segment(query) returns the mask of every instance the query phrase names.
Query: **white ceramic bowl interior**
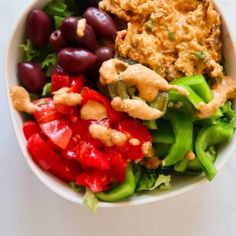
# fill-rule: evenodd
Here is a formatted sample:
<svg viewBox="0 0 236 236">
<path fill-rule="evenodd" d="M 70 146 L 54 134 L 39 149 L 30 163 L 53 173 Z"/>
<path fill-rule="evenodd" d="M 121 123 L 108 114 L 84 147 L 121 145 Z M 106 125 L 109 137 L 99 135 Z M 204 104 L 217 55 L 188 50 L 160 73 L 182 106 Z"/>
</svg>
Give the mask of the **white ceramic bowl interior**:
<svg viewBox="0 0 236 236">
<path fill-rule="evenodd" d="M 26 142 L 22 132 L 23 117 L 13 109 L 8 92 L 8 102 L 13 125 L 15 130 L 16 136 L 24 157 L 27 163 L 35 175 L 50 189 L 62 197 L 70 201 L 81 204 L 83 196 L 73 191 L 64 183 L 50 174 L 42 170 L 33 162 L 26 149 Z M 6 52 L 5 65 L 5 76 L 6 88 L 9 92 L 9 88 L 14 85 L 18 84 L 17 71 L 17 64 L 20 60 L 22 56 L 19 47 L 20 43 L 24 40 L 25 24 L 27 15 L 32 9 L 41 8 L 47 4 L 50 0 L 34 0 L 24 12 L 17 22 L 9 41 L 8 47 Z M 207 181 L 202 174 L 199 176 L 194 176 L 180 177 L 173 179 L 172 188 L 167 191 L 155 191 L 144 193 L 140 195 L 136 195 L 130 199 L 115 203 L 99 203 L 99 207 L 118 207 L 123 206 L 136 205 L 158 201 L 172 197 L 185 192 Z M 223 23 L 224 54 L 226 60 L 226 64 L 228 75 L 236 78 L 236 53 L 233 45 L 231 36 L 223 15 L 221 15 Z M 218 171 L 222 168 L 231 156 L 236 144 L 236 134 L 232 140 L 219 151 L 215 165 Z M 216 6 L 216 7 L 220 13 L 220 9 Z"/>
</svg>

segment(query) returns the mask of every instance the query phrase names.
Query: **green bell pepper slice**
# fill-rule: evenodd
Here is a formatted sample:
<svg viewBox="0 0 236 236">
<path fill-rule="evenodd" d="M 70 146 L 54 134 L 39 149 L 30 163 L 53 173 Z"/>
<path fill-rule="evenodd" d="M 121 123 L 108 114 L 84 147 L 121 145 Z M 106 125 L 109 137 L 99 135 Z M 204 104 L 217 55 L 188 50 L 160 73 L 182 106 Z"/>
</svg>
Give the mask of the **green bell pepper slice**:
<svg viewBox="0 0 236 236">
<path fill-rule="evenodd" d="M 169 112 L 168 116 L 173 127 L 173 129 L 175 136 L 175 143 L 171 146 L 170 151 L 166 157 L 164 159 L 162 163 L 163 166 L 171 166 L 184 159 L 187 152 L 192 150 L 192 146 L 193 126 L 193 119 L 190 115 L 183 112 Z"/>
<path fill-rule="evenodd" d="M 229 140 L 233 136 L 234 128 L 229 124 L 222 122 L 218 122 L 218 124 L 212 125 L 201 129 L 197 137 L 196 143 L 195 144 L 195 148 L 197 156 L 198 159 L 201 164 L 206 176 L 209 180 L 212 180 L 215 176 L 217 172 L 217 171 L 212 162 L 208 157 L 207 159 L 206 149 L 210 146 L 215 146 L 213 145 L 221 144 Z"/>
<path fill-rule="evenodd" d="M 135 175 L 134 175 L 132 166 L 129 164 L 126 170 L 126 177 L 124 183 L 113 189 L 107 192 L 102 192 L 96 193 L 96 196 L 99 200 L 109 202 L 113 202 L 118 201 L 122 199 L 126 198 L 134 194 L 136 186 L 136 180 Z"/>
</svg>

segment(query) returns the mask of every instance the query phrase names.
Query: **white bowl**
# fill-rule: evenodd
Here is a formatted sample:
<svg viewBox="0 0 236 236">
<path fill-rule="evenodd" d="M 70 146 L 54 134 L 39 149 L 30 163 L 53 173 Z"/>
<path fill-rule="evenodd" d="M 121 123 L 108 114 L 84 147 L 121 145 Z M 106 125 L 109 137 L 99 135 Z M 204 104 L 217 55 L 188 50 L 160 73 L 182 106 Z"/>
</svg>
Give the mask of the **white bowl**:
<svg viewBox="0 0 236 236">
<path fill-rule="evenodd" d="M 27 163 L 35 175 L 50 189 L 62 197 L 70 201 L 81 204 L 83 196 L 73 191 L 64 183 L 50 174 L 42 170 L 33 162 L 26 149 L 26 142 L 22 130 L 23 120 L 21 115 L 13 109 L 11 102 L 10 97 L 8 92 L 8 102 L 10 113 L 16 136 L 24 157 Z M 19 49 L 20 44 L 24 38 L 25 24 L 27 15 L 32 9 L 41 8 L 47 4 L 51 0 L 34 0 L 24 12 L 17 22 L 10 39 L 9 42 L 6 54 L 5 63 L 5 76 L 6 88 L 8 91 L 10 87 L 17 84 L 18 82 L 16 65 L 22 56 Z M 204 175 L 197 176 L 181 177 L 174 179 L 171 190 L 165 191 L 153 191 L 134 196 L 130 199 L 115 203 L 99 203 L 99 207 L 115 207 L 136 205 L 158 201 L 172 197 L 192 189 L 208 181 L 205 179 Z M 223 15 L 222 16 L 223 24 L 224 54 L 227 64 L 227 71 L 230 76 L 236 77 L 236 52 L 232 42 L 231 36 Z M 232 140 L 219 151 L 215 165 L 218 171 L 222 168 L 229 159 L 236 145 L 236 134 Z M 220 13 L 217 6 L 216 7 Z"/>
</svg>

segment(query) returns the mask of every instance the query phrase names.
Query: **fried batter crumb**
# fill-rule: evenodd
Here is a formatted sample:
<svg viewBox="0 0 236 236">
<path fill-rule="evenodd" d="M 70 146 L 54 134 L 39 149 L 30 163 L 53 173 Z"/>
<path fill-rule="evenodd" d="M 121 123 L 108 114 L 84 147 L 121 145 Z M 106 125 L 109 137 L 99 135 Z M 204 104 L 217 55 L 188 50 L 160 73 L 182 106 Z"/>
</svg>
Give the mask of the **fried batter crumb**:
<svg viewBox="0 0 236 236">
<path fill-rule="evenodd" d="M 10 91 L 10 94 L 13 105 L 16 110 L 20 112 L 33 113 L 38 109 L 38 106 L 34 104 L 30 101 L 30 97 L 28 92 L 23 87 L 19 86 L 13 86 Z"/>
<path fill-rule="evenodd" d="M 104 85 L 115 83 L 120 80 L 121 80 L 127 84 L 133 85 L 137 88 L 139 92 L 139 96 L 146 101 L 150 102 L 154 100 L 157 96 L 160 91 L 167 91 L 173 89 L 177 91 L 184 96 L 188 95 L 188 91 L 185 89 L 179 86 L 168 84 L 168 82 L 158 74 L 154 71 L 145 66 L 138 63 L 133 65 L 130 65 L 120 60 L 116 59 L 111 59 L 104 62 L 100 69 L 100 82 Z"/>
<path fill-rule="evenodd" d="M 67 87 L 65 87 L 58 90 L 53 93 L 53 100 L 54 104 L 63 104 L 69 106 L 75 106 L 80 104 L 82 99 L 81 95 L 77 93 L 70 92 L 70 89 Z"/>
<path fill-rule="evenodd" d="M 159 158 L 155 157 L 150 157 L 152 158 L 146 158 L 142 160 L 142 164 L 148 169 L 153 170 L 157 169 L 159 166 L 160 168 L 160 166 L 162 162 Z"/>
<path fill-rule="evenodd" d="M 109 128 L 103 125 L 97 124 L 91 124 L 89 127 L 89 132 L 92 137 L 99 140 L 106 146 L 112 146 L 117 145 L 115 146 L 120 146 L 124 145 L 128 138 L 125 134 L 121 132 L 114 129 Z"/>
<path fill-rule="evenodd" d="M 140 141 L 139 140 L 135 138 L 131 138 L 129 141 L 130 144 L 134 146 L 136 146 L 140 145 Z"/>
<path fill-rule="evenodd" d="M 81 117 L 81 119 L 88 120 L 99 120 L 104 118 L 107 117 L 107 109 L 101 104 L 95 101 L 89 100 L 81 109 L 80 113 Z"/>
<path fill-rule="evenodd" d="M 76 33 L 79 38 L 82 38 L 84 36 L 86 27 L 86 19 L 82 19 L 78 20 L 78 21 Z"/>
<path fill-rule="evenodd" d="M 193 161 L 191 160 L 195 160 L 196 156 L 194 152 L 193 151 L 189 151 L 185 156 L 188 160 Z"/>
<path fill-rule="evenodd" d="M 145 142 L 144 144 L 143 142 L 142 149 L 143 155 L 146 157 L 153 157 L 154 155 L 154 151 L 152 146 L 152 142 Z"/>
<path fill-rule="evenodd" d="M 228 76 L 224 76 L 221 81 L 216 82 L 212 89 L 213 97 L 213 99 L 208 103 L 207 104 L 202 102 L 198 104 L 197 110 L 198 108 L 197 116 L 200 118 L 204 118 L 209 117 L 209 116 L 214 114 L 217 110 L 219 108 L 229 99 L 234 99 L 236 96 L 236 80 Z"/>
<path fill-rule="evenodd" d="M 111 102 L 112 107 L 117 111 L 124 112 L 126 112 L 130 117 L 137 118 L 144 120 L 154 120 L 159 118 L 164 114 L 160 110 L 153 108 L 149 106 L 145 102 L 141 100 L 129 99 L 125 99 L 123 100 L 119 97 L 115 97 Z"/>
</svg>

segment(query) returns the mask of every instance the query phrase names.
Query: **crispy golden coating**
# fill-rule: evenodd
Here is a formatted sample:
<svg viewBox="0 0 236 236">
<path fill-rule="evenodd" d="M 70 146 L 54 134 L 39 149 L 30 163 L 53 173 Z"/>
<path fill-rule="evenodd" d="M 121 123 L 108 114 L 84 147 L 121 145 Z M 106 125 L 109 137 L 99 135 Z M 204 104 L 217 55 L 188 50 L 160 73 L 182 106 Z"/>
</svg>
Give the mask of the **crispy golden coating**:
<svg viewBox="0 0 236 236">
<path fill-rule="evenodd" d="M 10 94 L 13 105 L 16 110 L 20 112 L 33 113 L 38 109 L 38 106 L 37 106 L 30 101 L 30 96 L 26 89 L 20 86 L 13 86 L 10 91 Z"/>
<path fill-rule="evenodd" d="M 100 8 L 109 12 L 128 22 L 128 29 L 119 32 L 116 41 L 116 48 L 120 56 L 127 57 L 140 63 L 146 65 L 157 72 L 163 77 L 168 80 L 172 80 L 181 76 L 208 73 L 214 78 L 220 77 L 223 75 L 220 63 L 221 59 L 222 44 L 220 36 L 220 29 L 221 23 L 220 16 L 214 9 L 212 0 L 205 0 L 201 1 L 191 0 L 120 0 L 103 0 L 100 4 Z"/>
</svg>

